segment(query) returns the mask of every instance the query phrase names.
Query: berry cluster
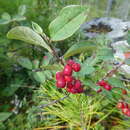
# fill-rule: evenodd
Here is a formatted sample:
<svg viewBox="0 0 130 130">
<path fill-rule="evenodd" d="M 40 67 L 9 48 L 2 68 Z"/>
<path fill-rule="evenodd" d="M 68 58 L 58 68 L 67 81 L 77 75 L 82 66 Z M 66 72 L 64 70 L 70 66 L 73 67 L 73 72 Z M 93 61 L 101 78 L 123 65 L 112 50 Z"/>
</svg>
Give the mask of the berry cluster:
<svg viewBox="0 0 130 130">
<path fill-rule="evenodd" d="M 78 72 L 79 72 L 81 68 L 80 64 L 75 62 L 76 61 L 71 60 L 70 59 L 64 67 L 63 71 L 57 72 L 56 75 L 56 86 L 59 88 L 66 88 L 66 90 L 70 93 L 76 94 L 77 93 L 83 93 L 84 89 L 83 91 L 83 87 L 80 80 L 76 80 L 72 75 L 73 71 Z"/>
<path fill-rule="evenodd" d="M 100 81 L 96 84 L 98 85 L 109 91 L 113 88 L 112 87 L 110 84 L 107 84 L 109 83 L 103 80 Z M 101 87 L 97 92 L 101 92 L 102 91 Z"/>
<path fill-rule="evenodd" d="M 128 104 L 124 102 L 118 102 L 117 107 L 119 109 L 121 109 L 123 114 L 129 117 L 130 117 L 130 109 Z"/>
</svg>

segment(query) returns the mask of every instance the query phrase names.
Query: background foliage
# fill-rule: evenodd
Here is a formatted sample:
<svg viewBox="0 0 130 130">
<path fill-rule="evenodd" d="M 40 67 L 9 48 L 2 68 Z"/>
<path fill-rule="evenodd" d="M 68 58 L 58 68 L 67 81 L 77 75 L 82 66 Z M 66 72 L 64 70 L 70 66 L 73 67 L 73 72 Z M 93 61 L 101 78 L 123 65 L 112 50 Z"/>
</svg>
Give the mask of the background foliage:
<svg viewBox="0 0 130 130">
<path fill-rule="evenodd" d="M 42 109 L 39 106 L 60 98 L 64 96 L 65 92 L 61 90 L 56 90 L 54 83 L 54 73 L 62 67 L 57 64 L 53 64 L 53 68 L 49 65 L 57 60 L 45 50 L 37 46 L 26 44 L 24 42 L 16 40 L 9 40 L 6 36 L 7 32 L 12 28 L 18 25 L 32 27 L 32 21 L 36 23 L 42 27 L 44 32 L 49 36 L 49 32 L 48 27 L 52 20 L 56 18 L 63 7 L 73 4 L 85 4 L 90 7 L 87 20 L 90 20 L 96 17 L 105 16 L 107 1 L 103 0 L 100 2 L 97 0 L 76 0 L 78 1 L 70 0 L 12 0 L 0 0 L 0 13 L 1 17 L 0 22 L 0 96 L 0 129 L 21 130 L 28 129 L 60 129 L 64 128 L 69 129 L 81 129 L 86 128 L 95 130 L 108 128 L 113 130 L 120 129 L 124 130 L 129 127 L 130 127 L 128 118 L 123 116 L 115 107 L 116 103 L 115 99 L 119 99 L 121 92 L 120 92 L 113 98 L 107 91 L 103 97 L 95 92 L 99 88 L 93 85 L 109 70 L 114 66 L 107 60 L 113 60 L 112 50 L 107 48 L 107 40 L 102 37 L 93 40 L 81 41 L 82 37 L 80 30 L 79 30 L 71 37 L 54 45 L 54 46 L 61 57 L 63 54 L 66 59 L 71 56 L 75 55 L 74 59 L 82 64 L 82 71 L 76 76 L 81 78 L 87 89 L 87 94 L 90 96 L 82 95 L 70 95 L 70 98 L 66 98 L 65 100 L 61 101 L 54 105 L 51 105 Z M 120 88 L 124 88 L 124 85 L 128 89 L 130 86 L 129 84 L 120 82 L 114 78 L 109 80 L 110 83 Z M 111 16 L 120 17 L 114 7 L 113 8 L 110 14 Z M 45 71 L 39 72 L 31 71 L 39 68 L 39 66 L 46 67 Z M 94 51 L 98 52 L 98 57 L 93 58 L 91 55 Z M 119 7 L 121 3 L 121 0 L 119 0 L 115 6 Z M 96 76 L 97 72 L 101 72 L 100 75 Z M 116 93 L 114 89 L 112 93 Z M 87 42 L 86 46 L 83 45 Z M 84 49 L 83 53 L 80 52 Z M 104 68 L 104 71 L 100 71 Z M 91 91 L 93 88 L 95 91 Z M 111 123 L 111 126 L 107 125 Z M 107 96 L 107 99 L 104 97 Z"/>
</svg>

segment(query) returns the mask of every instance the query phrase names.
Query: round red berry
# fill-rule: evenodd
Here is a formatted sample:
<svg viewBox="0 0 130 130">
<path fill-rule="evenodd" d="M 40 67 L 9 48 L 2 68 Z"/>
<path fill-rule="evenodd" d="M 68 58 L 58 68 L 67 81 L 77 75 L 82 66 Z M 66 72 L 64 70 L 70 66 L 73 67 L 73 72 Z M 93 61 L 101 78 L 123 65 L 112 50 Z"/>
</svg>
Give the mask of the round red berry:
<svg viewBox="0 0 130 130">
<path fill-rule="evenodd" d="M 79 93 L 83 93 L 84 91 L 83 87 L 79 87 L 81 88 L 77 89 L 78 94 Z"/>
<path fill-rule="evenodd" d="M 127 116 L 130 117 L 130 109 L 128 109 L 128 111 L 126 113 Z"/>
<path fill-rule="evenodd" d="M 81 81 L 79 80 L 75 80 L 74 87 L 75 89 L 79 89 L 82 85 L 81 86 Z"/>
<path fill-rule="evenodd" d="M 57 80 L 56 85 L 58 88 L 64 88 L 66 86 L 66 82 L 64 78 L 61 78 Z"/>
<path fill-rule="evenodd" d="M 97 93 L 103 92 L 102 91 L 101 87 L 100 89 L 97 90 Z"/>
<path fill-rule="evenodd" d="M 56 80 L 61 79 L 59 78 L 63 78 L 63 72 L 56 72 Z"/>
<path fill-rule="evenodd" d="M 74 87 L 75 86 L 71 83 L 73 82 L 68 82 L 67 84 L 67 88 L 71 88 L 70 89 Z"/>
<path fill-rule="evenodd" d="M 71 88 L 66 88 L 67 92 L 71 93 Z"/>
<path fill-rule="evenodd" d="M 75 72 L 79 72 L 81 68 L 81 67 L 79 63 L 74 63 L 72 66 L 72 68 Z"/>
<path fill-rule="evenodd" d="M 122 113 L 126 115 L 129 109 L 127 108 L 123 108 L 122 111 Z"/>
<path fill-rule="evenodd" d="M 129 106 L 126 102 L 125 104 L 124 102 L 125 108 L 129 108 Z"/>
<path fill-rule="evenodd" d="M 71 66 L 76 62 L 74 61 L 70 59 L 70 60 L 67 61 L 67 64 Z"/>
<path fill-rule="evenodd" d="M 66 82 L 72 82 L 73 78 L 72 76 L 67 76 L 66 74 L 65 78 Z"/>
<path fill-rule="evenodd" d="M 102 86 L 108 85 L 107 84 L 107 82 L 103 80 L 102 80 L 98 82 L 97 85 Z"/>
<path fill-rule="evenodd" d="M 122 109 L 125 108 L 125 104 L 122 102 L 118 102 L 117 107 L 118 109 Z"/>
<path fill-rule="evenodd" d="M 108 84 L 104 86 L 105 89 L 109 91 L 113 88 Z"/>
<path fill-rule="evenodd" d="M 122 94 L 127 95 L 127 92 L 124 88 L 122 91 Z"/>
<path fill-rule="evenodd" d="M 72 75 L 72 67 L 70 65 L 66 65 L 64 68 L 64 72 L 63 70 L 64 75 L 68 75 L 68 76 Z"/>
<path fill-rule="evenodd" d="M 77 90 L 75 88 L 71 88 L 71 93 L 76 94 L 77 92 Z"/>
</svg>

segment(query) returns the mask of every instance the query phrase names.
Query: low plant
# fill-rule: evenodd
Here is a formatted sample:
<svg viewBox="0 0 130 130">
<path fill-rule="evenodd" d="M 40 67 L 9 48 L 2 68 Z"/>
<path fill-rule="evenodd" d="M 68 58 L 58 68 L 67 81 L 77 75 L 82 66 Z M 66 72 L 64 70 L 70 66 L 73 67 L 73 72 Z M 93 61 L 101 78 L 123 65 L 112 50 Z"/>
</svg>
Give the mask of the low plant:
<svg viewBox="0 0 130 130">
<path fill-rule="evenodd" d="M 54 84 L 50 84 L 50 81 L 47 88 L 43 85 L 43 89 L 46 93 L 43 92 L 45 97 L 51 97 L 44 100 L 48 102 L 53 99 L 53 103 L 49 103 L 49 105 L 42 106 L 43 108 L 46 106 L 45 110 L 43 113 L 47 118 L 49 113 L 52 118 L 49 118 L 56 128 L 67 127 L 81 129 L 79 128 L 95 129 L 95 125 L 101 125 L 100 122 L 101 122 L 112 114 L 112 117 L 116 116 L 113 112 L 118 113 L 116 108 L 116 104 L 120 101 L 124 101 L 129 103 L 129 88 L 127 88 L 125 82 L 120 80 L 121 79 L 121 75 L 120 71 L 118 71 L 123 64 L 129 64 L 129 58 L 126 58 L 126 60 L 121 62 L 117 65 L 114 64 L 115 59 L 113 55 L 113 50 L 110 46 L 110 41 L 102 38 L 90 40 L 82 40 L 77 43 L 73 45 L 63 54 L 61 49 L 58 53 L 58 48 L 53 44 L 60 42 L 60 45 L 66 39 L 73 35 L 77 31 L 87 18 L 88 7 L 84 6 L 76 5 L 71 5 L 62 9 L 59 14 L 57 18 L 50 23 L 49 28 L 50 36 L 48 36 L 44 33 L 42 28 L 38 24 L 34 22 L 32 24 L 32 29 L 28 27 L 22 26 L 17 26 L 13 28 L 8 32 L 7 37 L 11 39 L 21 40 L 30 44 L 38 46 L 49 52 L 45 53 L 51 56 L 50 60 L 47 56 L 43 61 L 38 60 L 33 62 L 29 59 L 22 57 L 18 58 L 19 64 L 28 70 L 28 74 L 33 75 L 34 79 L 38 81 L 43 84 L 46 84 L 50 79 L 56 82 L 57 89 Z M 125 113 L 126 118 L 130 117 L 129 116 L 128 112 L 130 109 L 128 106 L 127 114 Z M 94 96 L 99 95 L 92 99 L 90 95 Z M 67 92 L 63 90 L 60 88 L 66 88 Z M 117 117 L 119 121 L 122 117 Z M 107 109 L 105 109 L 106 104 L 108 105 Z M 45 127 L 44 129 L 49 129 L 49 127 Z M 103 103 L 103 107 L 99 106 Z M 108 104 L 112 104 L 110 108 Z M 46 126 L 51 124 L 46 123 Z M 57 81 L 55 81 L 55 74 L 56 78 Z M 109 125 L 109 122 L 105 123 Z M 59 97 L 59 100 L 56 98 Z M 71 59 L 71 61 L 67 59 Z M 74 71 L 72 75 L 72 71 Z M 67 99 L 64 98 L 67 97 Z"/>
</svg>

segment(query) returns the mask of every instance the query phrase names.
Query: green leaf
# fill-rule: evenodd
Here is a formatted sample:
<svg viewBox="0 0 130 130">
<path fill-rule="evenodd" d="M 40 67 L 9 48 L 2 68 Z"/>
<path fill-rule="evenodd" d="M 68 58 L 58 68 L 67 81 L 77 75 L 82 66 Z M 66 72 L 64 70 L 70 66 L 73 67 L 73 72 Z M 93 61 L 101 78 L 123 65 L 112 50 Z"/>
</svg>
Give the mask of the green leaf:
<svg viewBox="0 0 130 130">
<path fill-rule="evenodd" d="M 4 12 L 1 16 L 2 19 L 7 20 L 11 20 L 11 16 L 6 12 Z"/>
<path fill-rule="evenodd" d="M 50 53 L 46 53 L 46 54 L 43 58 L 41 64 L 43 66 L 49 65 L 49 63 L 50 63 L 53 58 L 54 60 L 54 58 Z"/>
<path fill-rule="evenodd" d="M 30 69 L 31 71 L 32 67 L 32 63 L 29 59 L 24 57 L 19 57 L 21 58 L 17 58 L 19 59 L 17 60 L 19 64 L 23 67 L 27 69 Z"/>
<path fill-rule="evenodd" d="M 52 77 L 52 75 L 50 71 L 49 70 L 45 70 L 44 72 L 45 76 L 47 79 L 51 79 Z"/>
<path fill-rule="evenodd" d="M 39 34 L 42 34 L 43 32 L 42 28 L 36 23 L 34 22 L 32 22 L 32 27 L 35 32 Z"/>
<path fill-rule="evenodd" d="M 34 69 L 38 69 L 39 67 L 40 61 L 36 59 L 33 61 L 33 67 Z"/>
<path fill-rule="evenodd" d="M 45 74 L 44 76 L 44 72 L 33 72 L 33 76 L 34 78 L 37 82 L 44 83 L 46 79 Z"/>
<path fill-rule="evenodd" d="M 87 8 L 85 6 L 75 5 L 71 5 L 66 7 L 65 7 L 60 11 L 59 15 L 55 20 L 50 23 L 49 28 L 51 39 L 53 41 L 58 41 L 63 40 L 69 37 L 75 33 L 80 27 L 80 26 L 85 20 L 87 15 L 86 14 Z"/>
<path fill-rule="evenodd" d="M 100 88 L 100 86 L 98 86 L 91 81 L 89 80 L 85 80 L 87 81 L 83 81 L 83 84 L 90 87 L 91 88 L 95 91 L 97 92 Z"/>
<path fill-rule="evenodd" d="M 52 65 L 46 65 L 45 66 L 43 65 L 39 67 L 45 69 L 50 70 L 59 70 L 64 69 L 58 64 L 54 64 Z"/>
<path fill-rule="evenodd" d="M 22 21 L 26 20 L 26 17 L 19 15 L 15 15 L 14 17 L 13 15 L 12 21 Z"/>
<path fill-rule="evenodd" d="M 94 50 L 96 47 L 96 45 L 94 44 L 82 42 L 74 44 L 70 49 L 69 47 L 69 50 L 64 54 L 64 58 L 67 58 L 76 54 L 78 54 L 86 51 L 92 49 Z"/>
<path fill-rule="evenodd" d="M 108 48 L 103 48 L 99 49 L 97 54 L 98 58 L 104 60 L 104 61 L 113 59 L 114 58 L 112 49 Z"/>
<path fill-rule="evenodd" d="M 26 5 L 22 5 L 20 6 L 19 6 L 18 10 L 18 14 L 22 16 L 26 13 Z"/>
<path fill-rule="evenodd" d="M 0 112 L 0 121 L 5 121 L 6 120 L 10 117 L 12 113 L 8 112 Z"/>
<path fill-rule="evenodd" d="M 122 81 L 117 78 L 113 77 L 112 77 L 108 79 L 108 83 L 110 83 L 113 87 L 124 88 L 125 88 L 122 82 Z"/>
<path fill-rule="evenodd" d="M 7 33 L 7 37 L 10 39 L 14 39 L 21 40 L 28 43 L 41 46 L 45 48 L 50 52 L 52 52 L 51 48 L 49 47 L 41 37 L 40 35 L 39 35 L 31 29 L 28 27 L 20 26 L 16 26 L 18 27 L 15 27 L 12 29 Z"/>
<path fill-rule="evenodd" d="M 81 71 L 79 72 L 81 76 L 83 76 L 91 74 L 95 71 L 95 68 L 92 66 L 88 66 L 90 65 L 83 64 L 81 68 Z"/>
<path fill-rule="evenodd" d="M 22 86 L 24 81 L 20 79 L 15 79 L 15 80 L 11 82 L 8 86 L 4 88 L 2 92 L 2 96 L 9 97 L 9 96 L 13 96 L 16 91 Z"/>
<path fill-rule="evenodd" d="M 6 24 L 10 23 L 10 20 L 0 19 L 0 24 Z"/>
</svg>

